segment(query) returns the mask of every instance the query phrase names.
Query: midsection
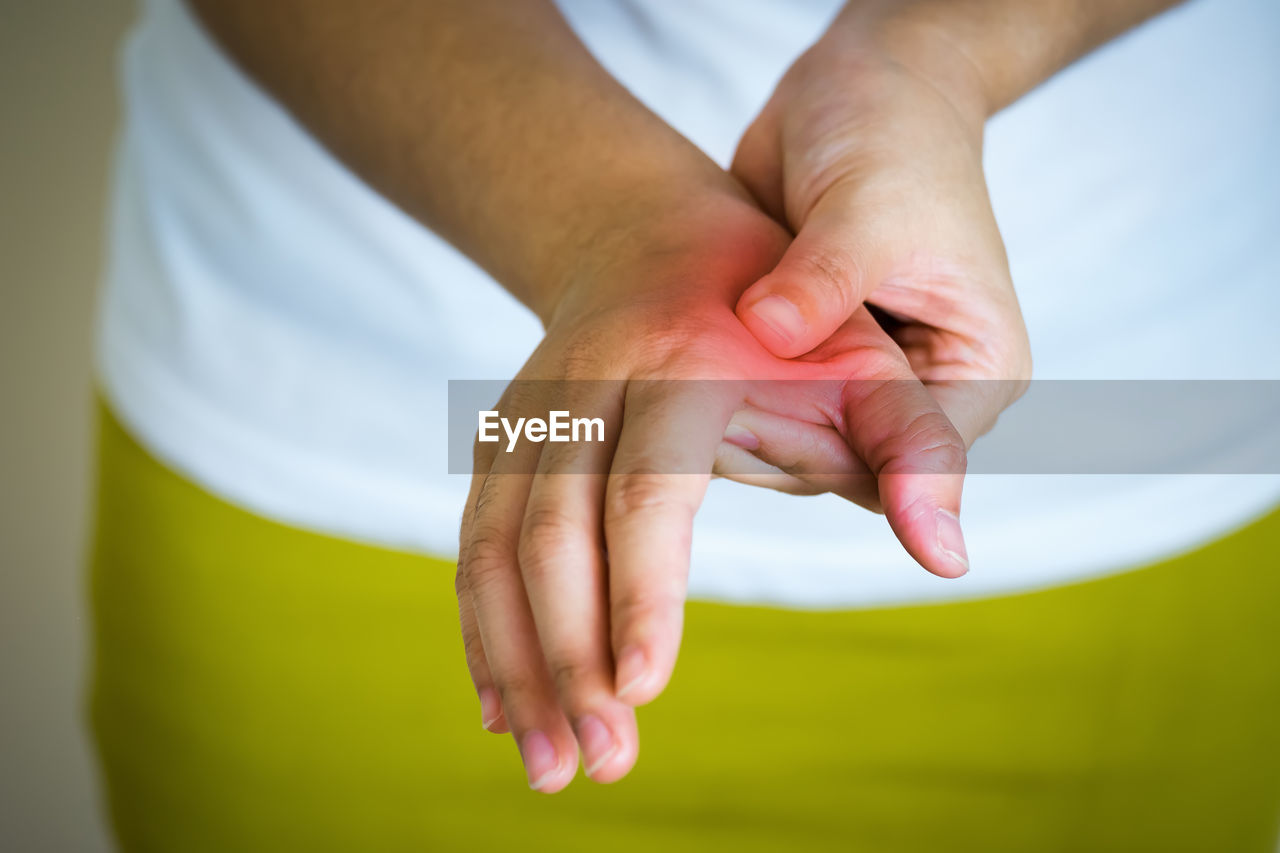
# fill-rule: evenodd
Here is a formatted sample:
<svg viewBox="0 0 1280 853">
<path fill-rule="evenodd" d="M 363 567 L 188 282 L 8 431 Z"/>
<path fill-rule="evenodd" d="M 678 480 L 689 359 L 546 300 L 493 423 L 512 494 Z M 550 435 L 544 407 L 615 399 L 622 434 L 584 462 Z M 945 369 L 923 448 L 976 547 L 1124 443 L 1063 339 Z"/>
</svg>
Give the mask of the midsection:
<svg viewBox="0 0 1280 853">
<path fill-rule="evenodd" d="M 538 322 L 475 266 L 367 188 L 315 143 L 216 49 L 177 0 L 152 0 L 123 66 L 129 114 L 118 157 L 111 255 L 101 321 L 100 370 L 105 391 L 124 421 L 153 450 L 206 487 L 272 518 L 349 537 L 437 553 L 453 551 L 466 478 L 447 473 L 447 381 L 512 377 L 540 338 Z M 1280 175 L 1270 153 L 1280 149 L 1280 105 L 1265 86 L 1280 76 L 1280 7 L 1257 0 L 1191 3 L 1079 64 L 992 121 L 986 158 L 993 199 L 1030 329 L 1039 378 L 1076 379 L 1280 378 L 1280 352 L 1270 333 L 1280 305 L 1280 248 L 1266 228 L 1280 220 Z M 1280 484 L 1268 477 L 1069 477 L 1026 474 L 972 477 L 964 510 L 976 580 L 939 586 L 910 564 L 881 519 L 831 499 L 791 498 L 717 482 L 699 519 L 692 589 L 698 597 L 817 606 L 852 606 L 990 594 L 1066 581 L 1132 566 L 1221 535 L 1276 501 Z M 561 5 L 590 48 L 638 96 L 722 163 L 786 66 L 820 31 L 838 4 L 831 2 L 726 4 L 564 0 Z"/>
</svg>

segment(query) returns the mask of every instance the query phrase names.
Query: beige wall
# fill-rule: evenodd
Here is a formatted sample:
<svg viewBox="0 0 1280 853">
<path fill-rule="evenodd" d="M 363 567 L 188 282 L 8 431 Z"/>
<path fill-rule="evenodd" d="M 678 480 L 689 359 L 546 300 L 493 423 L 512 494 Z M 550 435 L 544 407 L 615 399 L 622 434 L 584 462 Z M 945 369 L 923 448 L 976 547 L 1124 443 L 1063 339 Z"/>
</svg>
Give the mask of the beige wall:
<svg viewBox="0 0 1280 853">
<path fill-rule="evenodd" d="M 114 86 L 114 62 L 120 36 L 133 13 L 133 0 L 0 0 L 0 647 L 0 850 L 91 851 L 108 849 L 82 719 L 86 626 L 82 576 L 90 453 L 90 333 L 95 283 L 101 259 L 102 213 L 108 152 L 118 107 Z"/>
</svg>

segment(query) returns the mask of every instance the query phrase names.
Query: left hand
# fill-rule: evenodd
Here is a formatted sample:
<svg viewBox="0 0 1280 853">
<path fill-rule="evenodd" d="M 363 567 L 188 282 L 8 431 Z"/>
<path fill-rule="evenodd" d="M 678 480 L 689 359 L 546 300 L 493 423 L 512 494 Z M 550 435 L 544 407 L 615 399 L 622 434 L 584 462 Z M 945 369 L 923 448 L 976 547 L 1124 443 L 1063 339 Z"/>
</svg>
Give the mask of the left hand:
<svg viewBox="0 0 1280 853">
<path fill-rule="evenodd" d="M 775 269 L 748 289 L 737 304 L 737 315 L 766 348 L 786 359 L 813 351 L 865 303 L 879 310 L 882 321 L 968 445 L 993 426 L 999 414 L 1023 392 L 1031 370 L 1030 347 L 989 199 L 981 160 L 985 106 L 974 68 L 950 43 L 925 31 L 892 29 L 860 16 L 852 5 L 815 46 L 795 63 L 741 141 L 732 170 L 768 212 L 798 235 Z"/>
</svg>

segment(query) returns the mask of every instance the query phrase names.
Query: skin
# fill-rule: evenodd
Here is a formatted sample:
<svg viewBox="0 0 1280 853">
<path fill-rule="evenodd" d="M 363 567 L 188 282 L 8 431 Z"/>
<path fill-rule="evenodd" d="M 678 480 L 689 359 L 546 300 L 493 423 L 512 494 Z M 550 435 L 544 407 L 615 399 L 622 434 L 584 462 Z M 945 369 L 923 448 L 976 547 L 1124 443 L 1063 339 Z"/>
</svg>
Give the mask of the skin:
<svg viewBox="0 0 1280 853">
<path fill-rule="evenodd" d="M 737 305 L 738 316 L 768 350 L 782 357 L 800 356 L 822 343 L 853 312 L 868 303 L 892 318 L 892 334 L 969 445 L 994 426 L 997 416 L 1023 392 L 1031 374 L 1031 354 L 1002 242 L 990 205 L 981 162 L 985 119 L 1082 55 L 1172 4 L 1166 0 L 1043 0 L 898 0 L 848 3 L 825 35 L 793 65 L 740 143 L 732 169 L 769 214 L 786 223 L 797 236 L 777 267 L 746 291 Z"/>
<path fill-rule="evenodd" d="M 427 4 L 390 0 L 192 0 L 193 7 L 230 53 L 330 150 L 368 183 L 467 254 L 542 318 L 548 334 L 498 406 L 506 415 L 545 414 L 549 407 L 605 413 L 612 432 L 604 445 L 530 445 L 510 456 L 480 443 L 461 533 L 457 585 L 464 644 L 486 729 L 514 734 L 532 786 L 549 793 L 570 783 L 580 755 L 593 780 L 610 782 L 628 773 L 639 751 L 633 706 L 655 699 L 670 678 L 678 650 L 692 520 L 713 469 L 749 482 L 804 492 L 831 490 L 884 513 L 909 553 L 936 575 L 957 576 L 968 568 L 958 518 L 965 449 L 1019 391 L 1030 366 L 1023 328 L 980 172 L 981 127 L 984 116 L 1075 56 L 1156 10 L 1154 3 L 980 2 L 850 4 L 823 39 L 796 64 L 744 139 L 730 176 L 631 97 L 590 56 L 547 0 L 437 0 Z M 758 310 L 766 297 L 785 298 L 801 317 L 800 334 L 778 336 L 778 313 Z M 522 379 L 613 379 L 568 385 L 569 400 L 540 396 Z M 1012 380 L 1008 388 L 973 399 L 974 376 Z M 862 304 L 867 301 L 896 318 L 890 338 Z M 652 383 L 654 379 L 718 380 L 715 385 Z M 737 380 L 802 380 L 754 388 Z M 690 387 L 717 389 L 691 400 Z"/>
<path fill-rule="evenodd" d="M 855 313 L 824 349 L 801 361 L 769 355 L 733 317 L 732 308 L 742 289 L 772 267 L 787 244 L 787 233 L 756 208 L 727 196 L 686 221 L 674 220 L 670 248 L 659 256 L 629 260 L 597 286 L 574 292 L 585 304 L 562 311 L 497 408 L 518 414 L 560 408 L 599 415 L 619 427 L 606 444 L 526 445 L 510 455 L 480 443 L 460 541 L 459 596 L 471 670 L 479 692 L 485 727 L 515 733 L 534 788 L 557 791 L 575 776 L 579 744 L 584 768 L 598 782 L 623 776 L 636 760 L 638 741 L 632 706 L 656 698 L 670 678 L 678 651 L 693 522 L 730 417 L 752 400 L 762 413 L 833 432 L 867 464 L 859 470 L 875 483 L 875 496 L 913 556 L 946 577 L 963 573 L 966 565 L 946 547 L 963 547 L 936 534 L 938 508 L 957 506 L 965 453 L 961 439 L 912 370 L 903 353 L 865 311 Z M 578 382 L 556 397 L 538 379 L 601 379 L 600 364 L 609 365 L 608 382 Z"/>
</svg>

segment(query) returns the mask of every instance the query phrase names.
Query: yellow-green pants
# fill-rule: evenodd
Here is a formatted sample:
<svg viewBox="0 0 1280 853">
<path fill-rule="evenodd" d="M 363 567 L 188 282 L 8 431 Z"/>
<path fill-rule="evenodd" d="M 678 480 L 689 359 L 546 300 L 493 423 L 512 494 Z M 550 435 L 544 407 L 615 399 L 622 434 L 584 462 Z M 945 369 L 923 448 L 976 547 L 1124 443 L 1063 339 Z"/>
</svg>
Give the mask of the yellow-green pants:
<svg viewBox="0 0 1280 853">
<path fill-rule="evenodd" d="M 460 648 L 450 563 L 346 542 L 276 524 L 222 502 L 155 462 L 105 413 L 101 430 L 97 530 L 92 569 L 95 657 L 91 707 L 110 813 L 123 850 L 172 851 L 699 851 L 1273 851 L 1280 801 L 1280 514 L 1273 514 L 1223 541 L 1164 564 L 1065 588 L 978 602 L 852 612 L 814 613 L 691 603 L 680 664 L 669 691 L 640 713 L 641 754 L 633 774 L 611 787 L 580 779 L 556 796 L 529 791 L 511 738 L 483 732 Z"/>
</svg>

